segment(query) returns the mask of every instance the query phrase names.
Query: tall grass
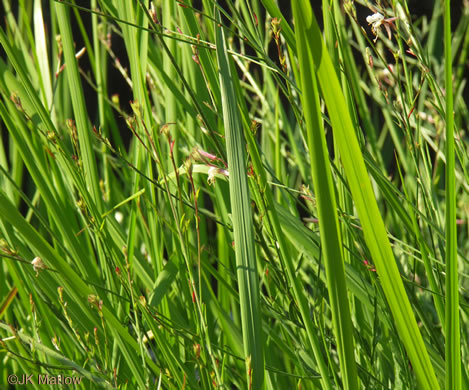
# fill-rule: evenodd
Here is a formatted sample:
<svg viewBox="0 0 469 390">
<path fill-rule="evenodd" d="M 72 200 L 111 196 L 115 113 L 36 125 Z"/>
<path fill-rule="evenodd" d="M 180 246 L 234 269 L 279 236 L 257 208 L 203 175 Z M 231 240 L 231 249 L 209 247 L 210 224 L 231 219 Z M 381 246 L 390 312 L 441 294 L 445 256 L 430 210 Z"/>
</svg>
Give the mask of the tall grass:
<svg viewBox="0 0 469 390">
<path fill-rule="evenodd" d="M 29 2 L 2 1 L 6 16 L 0 30 L 0 133 L 0 304 L 0 385 L 33 373 L 35 389 L 40 375 L 83 378 L 79 388 L 251 389 L 466 388 L 468 383 L 468 319 L 467 288 L 469 191 L 466 81 L 469 46 L 469 13 L 466 9 L 450 18 L 451 2 L 434 2 L 432 15 L 419 15 L 404 1 L 370 3 L 325 1 L 320 5 L 294 0 L 290 6 L 271 0 L 125 2 L 112 0 Z"/>
</svg>

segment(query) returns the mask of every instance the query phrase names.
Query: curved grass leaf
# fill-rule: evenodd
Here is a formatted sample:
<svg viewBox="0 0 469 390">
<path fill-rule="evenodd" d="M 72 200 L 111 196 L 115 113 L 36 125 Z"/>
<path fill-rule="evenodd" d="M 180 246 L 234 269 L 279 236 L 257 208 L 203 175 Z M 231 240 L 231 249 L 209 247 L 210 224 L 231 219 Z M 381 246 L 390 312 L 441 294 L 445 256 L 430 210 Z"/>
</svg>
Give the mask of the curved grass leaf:
<svg viewBox="0 0 469 390">
<path fill-rule="evenodd" d="M 293 13 L 297 22 L 296 27 L 297 46 L 301 79 L 301 97 L 306 123 L 307 140 L 311 163 L 311 171 L 317 203 L 321 242 L 325 263 L 328 291 L 342 374 L 343 385 L 345 389 L 358 389 L 358 380 L 354 354 L 353 331 L 347 294 L 341 238 L 332 176 L 320 107 L 316 76 L 310 69 L 314 69 L 314 63 L 310 51 L 308 37 L 306 29 L 307 25 L 300 15 L 302 11 L 297 2 L 293 2 Z"/>
<path fill-rule="evenodd" d="M 297 0 L 298 8 L 296 24 L 299 24 L 307 37 L 306 42 L 309 51 L 311 70 L 316 72 L 324 99 L 327 107 L 347 179 L 351 190 L 353 199 L 359 215 L 367 244 L 378 273 L 385 294 L 400 336 L 421 386 L 426 389 L 439 389 L 438 383 L 414 315 L 399 273 L 389 241 L 383 221 L 376 202 L 349 112 L 342 93 L 336 73 L 322 39 L 321 34 L 309 2 Z"/>
</svg>

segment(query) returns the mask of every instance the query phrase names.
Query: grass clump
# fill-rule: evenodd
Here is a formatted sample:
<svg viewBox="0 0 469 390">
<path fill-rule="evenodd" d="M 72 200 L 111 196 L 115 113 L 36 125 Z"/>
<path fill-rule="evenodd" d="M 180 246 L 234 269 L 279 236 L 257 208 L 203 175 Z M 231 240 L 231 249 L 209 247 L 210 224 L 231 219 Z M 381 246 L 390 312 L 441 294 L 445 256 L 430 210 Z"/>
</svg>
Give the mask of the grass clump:
<svg viewBox="0 0 469 390">
<path fill-rule="evenodd" d="M 0 278 L 1 381 L 5 386 L 16 376 L 33 374 L 36 388 L 42 375 L 82 378 L 82 388 L 255 389 L 464 388 L 468 386 L 467 346 L 468 176 L 466 64 L 469 42 L 469 14 L 465 9 L 451 19 L 450 1 L 434 2 L 432 10 L 419 13 L 404 1 L 378 3 L 323 1 L 322 5 L 296 0 L 287 9 L 274 1 L 116 1 L 112 0 L 27 2 L 2 1 L 6 17 L 0 29 L 0 120 Z"/>
</svg>

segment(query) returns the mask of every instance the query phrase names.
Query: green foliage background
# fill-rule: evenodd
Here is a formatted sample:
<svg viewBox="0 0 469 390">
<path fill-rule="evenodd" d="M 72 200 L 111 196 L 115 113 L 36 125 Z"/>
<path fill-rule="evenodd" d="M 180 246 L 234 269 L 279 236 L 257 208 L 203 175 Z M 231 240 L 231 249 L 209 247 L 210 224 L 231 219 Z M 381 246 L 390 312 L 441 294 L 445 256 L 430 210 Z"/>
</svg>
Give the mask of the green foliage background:
<svg viewBox="0 0 469 390">
<path fill-rule="evenodd" d="M 469 213 L 468 112 L 465 91 L 469 42 L 469 7 L 450 20 L 451 1 L 435 2 L 432 15 L 416 17 L 408 2 L 323 1 L 321 5 L 299 0 L 287 6 L 273 0 L 199 1 L 92 0 L 88 1 L 3 1 L 5 21 L 0 30 L 0 118 L 0 339 L 0 384 L 7 386 L 9 375 L 38 374 L 81 376 L 83 388 L 251 389 L 468 388 L 468 217 Z"/>
</svg>

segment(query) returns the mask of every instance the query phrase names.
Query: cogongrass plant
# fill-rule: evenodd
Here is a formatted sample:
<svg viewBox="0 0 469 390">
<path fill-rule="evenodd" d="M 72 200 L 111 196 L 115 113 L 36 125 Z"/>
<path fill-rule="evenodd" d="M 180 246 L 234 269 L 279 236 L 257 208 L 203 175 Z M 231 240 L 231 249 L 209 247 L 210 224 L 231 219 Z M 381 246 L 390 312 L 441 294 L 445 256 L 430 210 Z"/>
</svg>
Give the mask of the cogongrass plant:
<svg viewBox="0 0 469 390">
<path fill-rule="evenodd" d="M 33 374 L 32 388 L 42 388 L 44 375 L 82 378 L 79 388 L 251 389 L 468 388 L 468 240 L 469 191 L 466 81 L 469 46 L 469 13 L 466 8 L 451 20 L 449 0 L 433 3 L 432 15 L 419 15 L 404 1 L 370 3 L 359 1 L 287 2 L 259 1 L 172 0 L 19 1 L 2 0 L 5 18 L 0 30 L 0 132 L 0 290 L 1 384 Z"/>
</svg>

